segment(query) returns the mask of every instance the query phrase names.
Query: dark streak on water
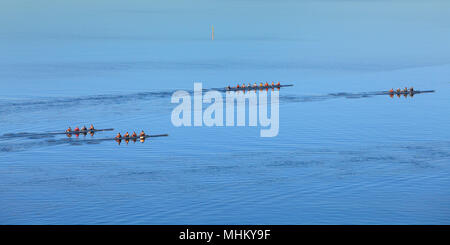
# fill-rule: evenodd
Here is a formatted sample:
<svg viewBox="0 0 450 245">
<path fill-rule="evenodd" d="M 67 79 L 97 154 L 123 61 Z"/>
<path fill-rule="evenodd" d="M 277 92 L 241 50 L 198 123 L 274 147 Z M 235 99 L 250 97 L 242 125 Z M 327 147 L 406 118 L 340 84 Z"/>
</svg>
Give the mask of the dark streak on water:
<svg viewBox="0 0 450 245">
<path fill-rule="evenodd" d="M 176 90 L 171 91 L 159 92 L 145 92 L 117 95 L 101 95 L 80 97 L 60 98 L 37 99 L 31 100 L 11 102 L 11 101 L 0 103 L 0 114 L 14 113 L 20 111 L 27 110 L 41 110 L 49 108 L 66 108 L 75 106 L 80 107 L 84 106 L 104 104 L 105 105 L 114 104 L 129 103 L 133 101 L 160 99 L 163 98 L 170 98 Z M 305 102 L 322 101 L 331 99 L 342 98 L 351 99 L 368 98 L 379 95 L 388 96 L 382 91 L 378 91 L 374 92 L 362 92 L 356 93 L 344 92 L 332 93 L 321 95 L 298 95 L 280 94 L 280 101 L 285 102 Z M 193 94 L 193 90 L 186 90 L 187 93 Z M 289 88 L 284 88 L 281 90 L 289 90 Z M 204 89 L 205 92 L 210 91 L 209 89 Z M 287 93 L 289 91 L 281 91 Z"/>
</svg>

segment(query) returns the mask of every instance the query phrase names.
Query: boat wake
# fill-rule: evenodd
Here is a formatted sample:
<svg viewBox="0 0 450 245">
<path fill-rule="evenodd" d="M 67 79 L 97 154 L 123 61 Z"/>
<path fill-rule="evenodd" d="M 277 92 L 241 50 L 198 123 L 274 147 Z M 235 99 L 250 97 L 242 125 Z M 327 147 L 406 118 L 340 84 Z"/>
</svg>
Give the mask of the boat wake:
<svg viewBox="0 0 450 245">
<path fill-rule="evenodd" d="M 170 97 L 174 91 L 162 91 L 160 92 L 144 92 L 127 94 L 117 95 L 101 95 L 77 97 L 69 97 L 26 100 L 14 101 L 4 101 L 0 102 L 0 114 L 28 110 L 26 111 L 35 110 L 40 110 L 52 108 L 66 108 L 76 106 L 84 107 L 94 105 L 106 105 L 126 103 L 141 100 L 150 100 Z"/>
<path fill-rule="evenodd" d="M 8 153 L 9 152 L 19 152 L 28 150 L 39 147 L 45 147 L 63 145 L 68 145 L 77 146 L 87 144 L 99 144 L 103 142 L 110 141 L 115 141 L 120 144 L 120 143 L 125 142 L 126 144 L 131 143 L 144 143 L 144 141 L 150 140 L 149 138 L 165 137 L 169 135 L 166 134 L 162 134 L 158 135 L 151 135 L 147 136 L 144 140 L 137 139 L 126 139 L 118 140 L 113 137 L 93 138 L 87 138 L 84 136 L 79 137 L 63 138 L 54 138 L 54 136 L 50 139 L 44 139 L 47 138 L 43 136 L 40 138 L 27 138 L 29 139 L 33 139 L 35 140 L 29 140 L 25 139 L 13 141 L 4 141 L 0 142 L 0 152 Z M 42 140 L 37 141 L 35 139 L 40 139 Z"/>
<path fill-rule="evenodd" d="M 136 101 L 153 100 L 170 98 L 176 90 L 171 91 L 145 92 L 117 95 L 100 95 L 79 97 L 53 98 L 41 99 L 14 101 L 6 100 L 0 101 L 0 115 L 24 111 L 47 110 L 51 108 L 58 109 L 65 109 L 76 106 L 78 107 L 97 106 L 103 105 L 108 106 L 115 104 L 132 103 Z M 339 98 L 353 99 L 366 98 L 381 95 L 388 95 L 388 91 L 376 91 L 374 92 L 362 92 L 354 93 L 344 92 L 332 93 L 321 95 L 292 95 L 284 94 L 280 95 L 280 101 L 291 102 L 309 102 L 320 101 Z M 428 91 L 416 92 L 419 93 L 431 93 L 435 91 L 429 89 Z M 159 101 L 165 105 L 170 104 L 168 100 Z M 203 89 L 204 93 L 205 92 L 217 89 Z M 185 90 L 185 91 L 193 95 L 194 91 Z M 223 89 L 217 91 L 226 92 L 230 92 Z M 412 96 L 410 95 L 404 94 L 401 96 Z M 236 93 L 240 93 L 244 91 L 239 91 Z"/>
<path fill-rule="evenodd" d="M 405 97 L 410 96 L 410 97 L 415 96 L 410 94 L 391 94 L 387 91 L 376 91 L 372 92 L 358 92 L 354 93 L 346 92 L 331 93 L 322 95 L 280 95 L 280 101 L 289 102 L 308 102 L 323 101 L 327 100 L 344 98 L 345 99 L 357 99 L 368 98 L 381 95 L 386 96 L 396 96 L 401 97 L 401 96 Z M 435 90 L 427 90 L 425 91 L 419 91 L 416 93 L 433 93 Z"/>
</svg>

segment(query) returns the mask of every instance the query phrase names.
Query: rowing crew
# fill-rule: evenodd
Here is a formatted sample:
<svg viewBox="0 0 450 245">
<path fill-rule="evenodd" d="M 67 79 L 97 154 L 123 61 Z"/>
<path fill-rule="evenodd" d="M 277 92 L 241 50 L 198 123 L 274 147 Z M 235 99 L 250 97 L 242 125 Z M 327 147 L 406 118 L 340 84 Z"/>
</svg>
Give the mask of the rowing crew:
<svg viewBox="0 0 450 245">
<path fill-rule="evenodd" d="M 68 132 L 77 132 L 84 131 L 88 131 L 88 128 L 87 130 L 86 126 L 83 126 L 81 129 L 77 126 L 73 131 L 71 127 L 70 127 L 65 131 Z M 94 127 L 91 123 L 89 130 L 89 131 L 92 131 L 96 129 Z"/>
<path fill-rule="evenodd" d="M 243 88 L 258 88 L 258 86 L 256 82 L 252 85 L 250 83 L 247 85 L 245 85 L 245 83 L 241 85 L 239 85 L 238 83 L 236 87 L 232 87 L 228 86 L 227 88 L 229 89 L 234 88 L 238 89 Z M 280 86 L 280 82 L 279 81 L 276 85 L 273 81 L 270 86 L 268 82 L 266 82 L 263 86 L 263 83 L 260 83 L 259 87 L 262 88 L 272 86 L 270 87 Z"/>
<path fill-rule="evenodd" d="M 391 93 L 413 93 L 414 91 L 413 87 L 412 86 L 409 90 L 406 86 L 402 91 L 399 87 L 398 89 L 394 91 L 394 90 L 392 87 L 391 90 L 388 91 Z"/>
<path fill-rule="evenodd" d="M 136 138 L 138 137 L 136 133 L 137 132 L 132 132 L 134 133 L 130 136 L 128 132 L 122 136 L 119 131 L 115 138 L 119 139 L 124 138 Z M 142 130 L 139 136 L 141 138 L 145 138 L 146 136 L 145 132 Z"/>
</svg>

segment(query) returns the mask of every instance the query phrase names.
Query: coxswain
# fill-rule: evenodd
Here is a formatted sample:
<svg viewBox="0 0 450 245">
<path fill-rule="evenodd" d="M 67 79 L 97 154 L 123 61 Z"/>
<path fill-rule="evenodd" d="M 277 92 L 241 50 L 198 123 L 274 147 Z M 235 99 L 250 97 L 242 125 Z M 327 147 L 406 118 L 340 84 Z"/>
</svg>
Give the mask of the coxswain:
<svg viewBox="0 0 450 245">
<path fill-rule="evenodd" d="M 139 136 L 142 138 L 142 137 L 146 137 L 144 136 L 146 135 L 144 131 L 142 130 Z"/>
<path fill-rule="evenodd" d="M 137 135 L 135 131 L 134 131 L 132 135 L 133 138 L 137 137 Z"/>
<path fill-rule="evenodd" d="M 120 131 L 115 138 L 119 139 L 122 138 L 121 133 L 120 135 Z"/>
<path fill-rule="evenodd" d="M 67 132 L 72 132 L 72 130 L 70 126 L 66 131 Z"/>
<path fill-rule="evenodd" d="M 80 130 L 78 126 L 74 129 L 75 132 L 79 132 Z"/>
<path fill-rule="evenodd" d="M 126 134 L 125 133 L 124 138 L 129 138 L 129 133 L 127 131 Z"/>
<path fill-rule="evenodd" d="M 414 92 L 414 88 L 412 86 L 410 89 L 410 92 Z"/>
<path fill-rule="evenodd" d="M 81 130 L 83 131 L 87 131 L 87 127 L 84 125 Z"/>
<path fill-rule="evenodd" d="M 95 130 L 94 126 L 92 125 L 94 124 L 91 124 L 89 130 Z"/>
</svg>

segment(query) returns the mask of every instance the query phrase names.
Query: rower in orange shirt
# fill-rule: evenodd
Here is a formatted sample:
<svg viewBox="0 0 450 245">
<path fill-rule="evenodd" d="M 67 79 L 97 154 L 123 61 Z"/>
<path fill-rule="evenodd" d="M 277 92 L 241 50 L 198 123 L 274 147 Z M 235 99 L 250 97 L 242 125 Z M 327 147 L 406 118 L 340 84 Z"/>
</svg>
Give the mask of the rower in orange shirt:
<svg viewBox="0 0 450 245">
<path fill-rule="evenodd" d="M 141 138 L 146 136 L 145 132 L 142 130 L 140 134 L 140 136 Z"/>
</svg>

